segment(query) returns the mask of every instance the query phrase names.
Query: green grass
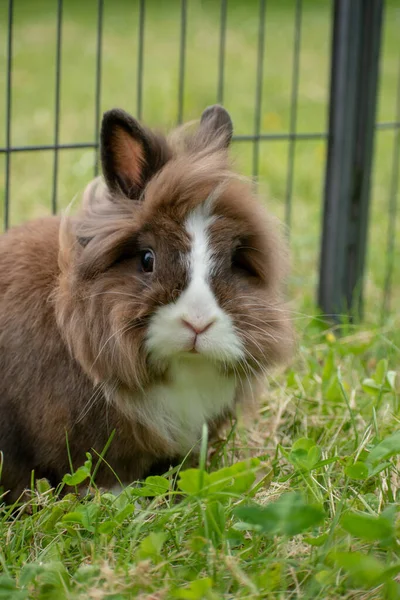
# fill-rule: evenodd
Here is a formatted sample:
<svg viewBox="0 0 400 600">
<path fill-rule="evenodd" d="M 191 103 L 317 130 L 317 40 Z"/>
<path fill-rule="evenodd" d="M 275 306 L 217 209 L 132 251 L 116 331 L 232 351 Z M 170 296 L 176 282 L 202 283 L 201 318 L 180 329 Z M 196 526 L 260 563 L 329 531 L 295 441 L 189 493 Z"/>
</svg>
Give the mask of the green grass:
<svg viewBox="0 0 400 600">
<path fill-rule="evenodd" d="M 399 431 L 399 389 L 394 380 L 400 359 L 399 317 L 396 302 L 400 293 L 400 247 L 396 246 L 392 299 L 394 314 L 383 327 L 378 327 L 387 256 L 386 246 L 393 132 L 385 131 L 377 134 L 367 274 L 367 325 L 327 331 L 313 315 L 318 258 L 326 142 L 305 141 L 296 143 L 291 240 L 293 257 L 290 284 L 293 314 L 299 335 L 298 353 L 290 367 L 269 380 L 256 417 L 250 424 L 240 420 L 206 458 L 204 452 L 198 470 L 174 473 L 127 490 L 117 498 L 97 490 L 90 461 L 76 466 L 70 484 L 82 479 L 90 484 L 92 495 L 79 500 L 73 486 L 64 485 L 69 494 L 61 500 L 43 481 L 32 484 L 32 499 L 12 513 L 4 507 L 0 512 L 0 599 L 111 599 L 139 598 L 143 600 L 242 598 L 399 598 L 400 586 L 396 579 L 400 573 L 398 504 L 400 440 Z M 49 0 L 15 0 L 12 144 L 51 144 L 53 140 L 56 4 Z M 95 129 L 96 0 L 64 0 L 60 142 L 67 143 L 94 141 Z M 179 1 L 148 1 L 146 18 L 143 120 L 166 131 L 176 123 L 179 44 Z M 258 2 L 229 0 L 224 101 L 240 134 L 253 132 L 258 18 Z M 304 0 L 298 117 L 298 131 L 325 131 L 329 75 L 330 2 Z M 289 126 L 294 17 L 293 1 L 268 1 L 262 115 L 262 132 L 286 132 Z M 118 105 L 136 113 L 137 3 L 105 0 L 102 110 Z M 218 10 L 217 2 L 189 0 L 184 120 L 197 118 L 205 106 L 217 100 Z M 53 158 L 50 152 L 13 154 L 11 185 L 11 224 L 50 212 Z M 386 9 L 378 120 L 394 120 L 400 12 L 394 1 Z M 272 211 L 283 219 L 288 161 L 287 141 L 262 143 L 260 158 L 260 187 Z M 93 175 L 93 151 L 60 151 L 59 206 L 64 208 Z M 0 0 L 0 90 L 5 87 L 6 0 Z M 233 148 L 239 169 L 250 176 L 253 145 L 239 142 Z M 0 156 L 0 204 L 4 194 L 4 158 Z M 0 120 L 4 123 L 5 99 L 0 95 Z M 5 131 L 0 129 L 0 145 L 5 144 Z M 400 223 L 395 224 L 399 241 Z"/>
<path fill-rule="evenodd" d="M 323 330 L 318 320 L 306 320 L 297 358 L 291 368 L 271 379 L 257 418 L 246 426 L 240 421 L 207 456 L 203 450 L 199 468 L 172 473 L 164 477 L 150 478 L 138 487 L 127 488 L 119 497 L 98 491 L 91 477 L 90 459 L 66 478 L 68 495 L 59 501 L 44 480 L 33 487 L 31 500 L 11 514 L 4 509 L 0 516 L 0 599 L 140 599 L 299 598 L 399 598 L 400 584 L 395 580 L 400 571 L 398 500 L 400 492 L 399 464 L 400 446 L 400 398 L 394 379 L 400 356 L 400 338 L 385 330 L 345 328 L 341 331 Z M 92 495 L 80 500 L 75 494 L 73 485 L 83 480 L 91 484 Z"/>
</svg>

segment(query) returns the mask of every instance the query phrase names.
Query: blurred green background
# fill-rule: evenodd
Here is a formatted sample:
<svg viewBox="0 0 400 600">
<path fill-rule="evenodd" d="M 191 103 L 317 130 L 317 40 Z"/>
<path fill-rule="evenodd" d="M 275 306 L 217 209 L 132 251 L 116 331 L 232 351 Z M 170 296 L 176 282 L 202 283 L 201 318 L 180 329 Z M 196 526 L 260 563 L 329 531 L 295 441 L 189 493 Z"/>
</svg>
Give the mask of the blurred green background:
<svg viewBox="0 0 400 600">
<path fill-rule="evenodd" d="M 54 127 L 57 0 L 15 0 L 12 85 L 12 146 L 54 144 Z M 96 129 L 95 116 L 97 0 L 64 0 L 62 32 L 60 143 L 94 142 Z M 296 141 L 291 237 L 292 259 L 290 293 L 298 310 L 312 311 L 317 285 L 326 140 Z M 180 0 L 147 0 L 144 41 L 143 117 L 147 124 L 167 130 L 177 123 L 180 37 Z M 254 130 L 259 4 L 252 0 L 229 0 L 228 5 L 224 90 L 224 104 L 231 113 L 236 134 L 252 134 Z M 330 48 L 332 4 L 329 0 L 304 0 L 303 5 L 297 125 L 297 132 L 326 132 L 329 91 Z M 139 7 L 138 0 L 104 0 L 101 111 L 118 105 L 136 114 Z M 295 20 L 295 0 L 268 0 L 266 11 L 265 45 L 261 125 L 262 133 L 284 133 L 289 131 Z M 184 99 L 184 120 L 198 118 L 205 107 L 217 100 L 220 2 L 211 0 L 188 0 L 186 61 Z M 373 321 L 379 318 L 387 258 L 386 244 L 389 219 L 388 211 L 394 135 L 394 130 L 377 131 L 372 186 L 372 204 L 367 273 L 366 317 Z M 11 158 L 10 220 L 12 225 L 50 212 L 53 180 L 53 151 L 15 152 Z M 378 115 L 378 121 L 394 121 L 399 60 L 400 2 L 387 2 L 384 23 Z M 283 220 L 287 181 L 289 141 L 261 141 L 259 173 L 261 190 L 271 211 Z M 67 150 L 60 151 L 58 202 L 60 208 L 65 207 L 93 176 L 94 150 Z M 0 122 L 5 124 L 7 19 L 8 1 L 0 0 Z M 252 142 L 236 142 L 232 150 L 241 172 L 251 176 L 253 149 Z M 400 296 L 400 218 L 398 214 L 396 228 L 397 237 L 392 305 L 395 310 Z M 0 213 L 4 202 L 4 154 L 0 154 Z M 0 147 L 5 145 L 5 129 L 0 127 Z"/>
</svg>

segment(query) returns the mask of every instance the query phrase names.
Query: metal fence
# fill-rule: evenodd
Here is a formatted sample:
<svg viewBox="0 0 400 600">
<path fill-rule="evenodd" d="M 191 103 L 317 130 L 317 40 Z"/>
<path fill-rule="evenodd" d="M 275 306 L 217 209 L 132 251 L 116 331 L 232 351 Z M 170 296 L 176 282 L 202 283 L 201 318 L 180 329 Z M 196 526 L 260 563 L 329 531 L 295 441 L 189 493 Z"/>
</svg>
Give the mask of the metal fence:
<svg viewBox="0 0 400 600">
<path fill-rule="evenodd" d="M 298 107 L 304 0 L 293 0 L 293 49 L 291 61 L 289 126 L 286 132 L 264 132 L 262 125 L 263 90 L 268 0 L 258 0 L 258 28 L 256 44 L 256 82 L 253 106 L 253 129 L 247 134 L 234 135 L 234 142 L 248 142 L 252 144 L 251 172 L 255 178 L 259 175 L 261 143 L 282 141 L 287 142 L 287 168 L 284 198 L 284 219 L 290 230 L 292 222 L 293 194 L 297 144 L 302 141 L 325 140 L 327 145 L 326 174 L 324 192 L 321 196 L 323 215 L 318 301 L 324 312 L 331 314 L 351 310 L 359 313 L 362 305 L 362 281 L 365 270 L 372 161 L 375 132 L 379 130 L 394 130 L 391 179 L 387 186 L 389 200 L 387 208 L 389 215 L 384 264 L 385 270 L 381 311 L 383 315 L 389 311 L 396 249 L 396 217 L 399 182 L 400 140 L 400 56 L 395 115 L 392 121 L 375 123 L 384 0 L 331 0 L 331 77 L 328 126 L 324 131 L 298 131 Z M 13 66 L 15 45 L 14 14 L 18 0 L 7 0 L 7 27 L 5 95 L 5 143 L 0 152 L 5 157 L 4 174 L 4 229 L 10 225 L 11 174 L 13 157 L 18 154 L 45 151 L 53 152 L 51 208 L 54 213 L 58 210 L 59 164 L 61 151 L 93 149 L 97 157 L 101 113 L 103 59 L 103 36 L 105 17 L 105 0 L 97 0 L 96 65 L 94 103 L 92 108 L 93 138 L 87 142 L 65 143 L 60 142 L 60 110 L 62 75 L 63 14 L 69 0 L 56 0 L 55 36 L 54 111 L 54 131 L 52 144 L 13 144 Z M 176 95 L 176 122 L 184 121 L 184 106 L 187 69 L 188 14 L 191 0 L 180 0 L 178 77 Z M 145 73 L 145 47 L 146 31 L 152 26 L 147 13 L 147 0 L 137 0 L 138 30 L 131 35 L 137 39 L 136 96 L 136 115 L 140 120 L 143 115 L 143 81 Z M 222 104 L 226 100 L 225 84 L 226 46 L 230 0 L 219 0 L 219 29 L 216 100 Z M 94 163 L 94 176 L 98 171 L 97 158 Z"/>
</svg>

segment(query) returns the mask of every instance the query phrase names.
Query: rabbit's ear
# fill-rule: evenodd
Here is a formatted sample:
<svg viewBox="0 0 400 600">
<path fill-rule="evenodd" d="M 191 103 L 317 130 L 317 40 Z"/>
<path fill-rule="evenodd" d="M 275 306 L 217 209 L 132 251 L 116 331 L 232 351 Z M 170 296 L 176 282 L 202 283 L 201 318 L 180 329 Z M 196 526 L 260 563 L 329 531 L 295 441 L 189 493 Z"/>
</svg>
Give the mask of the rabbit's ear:
<svg viewBox="0 0 400 600">
<path fill-rule="evenodd" d="M 215 139 L 219 139 L 221 147 L 228 147 L 231 141 L 233 133 L 233 126 L 231 118 L 228 112 L 221 105 L 215 105 L 207 107 L 204 111 L 201 116 L 199 132 L 204 139 L 211 142 Z"/>
<path fill-rule="evenodd" d="M 103 173 L 107 184 L 111 191 L 121 192 L 129 198 L 137 198 L 147 181 L 168 159 L 168 148 L 161 138 L 146 129 L 136 120 L 123 110 L 119 109 L 114 109 L 104 113 L 101 130 L 101 157 Z"/>
</svg>

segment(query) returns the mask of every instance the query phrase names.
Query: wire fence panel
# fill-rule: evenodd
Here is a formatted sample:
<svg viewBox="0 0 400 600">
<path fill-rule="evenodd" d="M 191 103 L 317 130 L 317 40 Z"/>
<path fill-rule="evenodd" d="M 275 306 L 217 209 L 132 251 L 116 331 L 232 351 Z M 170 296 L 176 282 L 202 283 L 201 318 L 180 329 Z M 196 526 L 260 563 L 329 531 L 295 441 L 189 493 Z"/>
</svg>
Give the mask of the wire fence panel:
<svg viewBox="0 0 400 600">
<path fill-rule="evenodd" d="M 0 136 L 0 175 L 1 213 L 4 229 L 29 218 L 60 212 L 98 171 L 99 131 L 102 111 L 120 105 L 151 126 L 166 129 L 199 116 L 204 107 L 217 101 L 224 104 L 231 113 L 235 126 L 232 151 L 241 171 L 256 179 L 271 208 L 288 226 L 294 259 L 289 292 L 301 303 L 311 303 L 317 286 L 323 186 L 327 148 L 333 134 L 328 132 L 329 76 L 334 9 L 341 0 L 322 3 L 317 0 L 225 0 L 196 3 L 180 0 L 163 3 L 153 0 L 89 0 L 85 2 L 45 0 L 32 11 L 31 0 L 4 0 L 0 5 L 0 39 L 4 39 L 4 76 L 0 113 L 6 126 Z M 368 254 L 367 298 L 377 298 L 374 285 L 381 293 L 381 311 L 385 316 L 394 305 L 391 300 L 399 288 L 396 282 L 396 258 L 398 254 L 398 201 L 400 146 L 400 71 L 395 93 L 392 73 L 384 86 L 384 93 L 397 97 L 397 109 L 376 123 L 377 136 L 386 136 L 377 155 L 377 163 L 390 163 L 390 175 L 386 174 L 386 183 L 376 178 L 381 188 L 373 194 L 372 243 L 375 250 L 376 221 L 386 224 L 386 241 L 378 259 L 375 251 Z M 399 11 L 393 5 L 385 21 L 390 62 L 396 49 L 396 19 Z M 386 196 L 385 215 L 378 215 L 377 204 L 383 212 L 382 194 Z M 394 145 L 389 149 L 391 134 Z"/>
<path fill-rule="evenodd" d="M 391 295 L 395 257 L 395 250 L 397 211 L 399 188 L 400 149 L 400 53 L 399 56 L 399 62 L 397 88 L 396 109 L 396 121 L 391 125 L 395 132 L 393 148 L 392 167 L 391 179 L 389 191 L 388 214 L 389 215 L 388 224 L 386 254 L 387 258 L 385 270 L 385 278 L 381 320 L 384 320 L 385 316 L 390 312 Z"/>
<path fill-rule="evenodd" d="M 58 0 L 57 11 L 57 29 L 56 52 L 56 60 L 55 103 L 54 144 L 55 147 L 54 152 L 53 179 L 52 209 L 52 213 L 56 215 L 57 209 L 57 198 L 58 176 L 59 154 L 59 136 L 60 114 L 60 101 L 61 79 L 61 59 L 62 37 L 62 22 L 63 0 Z"/>
<path fill-rule="evenodd" d="M 218 78 L 217 101 L 219 104 L 223 104 L 224 98 L 224 73 L 225 63 L 226 41 L 227 17 L 227 0 L 221 0 L 220 15 L 220 23 L 219 44 L 218 67 Z"/>
<path fill-rule="evenodd" d="M 137 70 L 137 118 L 142 121 L 142 117 L 143 95 L 143 77 L 144 55 L 144 43 L 145 21 L 145 0 L 140 0 L 139 15 L 138 40 L 138 47 Z"/>
<path fill-rule="evenodd" d="M 291 222 L 294 168 L 295 164 L 295 149 L 297 122 L 297 105 L 299 85 L 300 48 L 301 41 L 302 9 L 302 0 L 296 0 L 296 12 L 294 38 L 295 39 L 293 57 L 291 93 L 290 128 L 290 138 L 288 154 L 288 167 L 285 206 L 285 222 L 290 229 Z"/>
<path fill-rule="evenodd" d="M 5 124 L 6 138 L 5 142 L 6 146 L 4 150 L 6 154 L 5 171 L 4 218 L 4 226 L 6 230 L 9 225 L 9 212 L 10 190 L 11 153 L 11 122 L 12 78 L 12 60 L 13 38 L 13 0 L 9 0 L 8 5 L 8 17 L 7 70 L 6 93 L 6 122 Z"/>
<path fill-rule="evenodd" d="M 104 0 L 98 0 L 97 32 L 96 53 L 96 79 L 95 102 L 95 114 L 94 135 L 96 150 L 94 169 L 94 175 L 98 176 L 98 159 L 99 139 L 100 117 L 101 95 L 102 61 L 102 47 Z"/>
<path fill-rule="evenodd" d="M 398 312 L 398 302 L 400 295 L 400 217 L 398 209 L 400 156 L 399 151 L 400 107 L 400 58 L 398 46 L 398 32 L 400 25 L 400 7 L 397 3 L 385 1 L 384 21 L 381 50 L 378 114 L 376 127 L 373 175 L 371 183 L 371 211 L 367 252 L 367 267 L 365 281 L 366 286 L 365 301 L 368 314 L 376 315 L 378 322 L 384 322 L 392 310 Z"/>
<path fill-rule="evenodd" d="M 183 120 L 184 100 L 185 72 L 186 44 L 186 40 L 187 34 L 186 35 L 187 19 L 187 0 L 181 0 L 181 15 L 180 38 L 179 65 L 179 73 L 178 96 L 178 119 L 177 117 L 178 124 L 182 124 Z"/>
</svg>

